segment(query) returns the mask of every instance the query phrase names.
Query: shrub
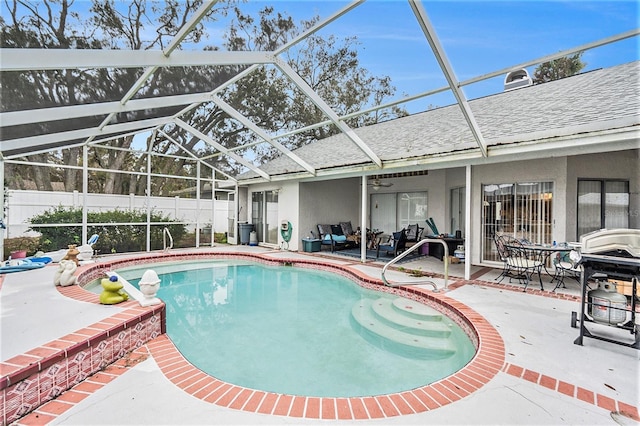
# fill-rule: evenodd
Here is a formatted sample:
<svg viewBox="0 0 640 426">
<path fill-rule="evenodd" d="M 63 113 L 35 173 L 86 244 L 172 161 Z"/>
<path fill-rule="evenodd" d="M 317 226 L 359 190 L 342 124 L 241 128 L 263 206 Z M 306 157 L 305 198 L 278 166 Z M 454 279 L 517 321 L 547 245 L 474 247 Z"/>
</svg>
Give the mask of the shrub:
<svg viewBox="0 0 640 426">
<path fill-rule="evenodd" d="M 93 247 L 100 253 L 146 251 L 147 211 L 125 211 L 116 209 L 111 211 L 99 212 L 91 212 L 87 213 L 88 235 L 98 234 L 99 238 L 97 242 Z M 66 208 L 59 206 L 35 216 L 30 219 L 32 225 L 30 229 L 40 233 L 41 249 L 45 251 L 53 251 L 63 248 L 67 248 L 69 244 L 81 245 L 82 226 L 75 225 L 82 222 L 82 208 Z M 164 227 L 167 227 L 175 240 L 180 240 L 187 230 L 184 225 L 172 222 L 168 216 L 164 216 L 152 211 L 150 217 L 151 222 L 162 222 L 162 225 L 152 225 L 150 231 L 150 246 L 151 250 L 163 249 L 163 240 L 162 235 Z M 39 224 L 74 224 L 70 226 L 36 226 Z M 109 225 L 116 223 L 124 223 L 124 225 Z"/>
<path fill-rule="evenodd" d="M 28 256 L 35 254 L 40 248 L 40 237 L 17 237 L 15 238 L 9 238 L 4 240 L 4 259 L 7 259 L 11 253 L 15 251 L 26 250 Z"/>
</svg>

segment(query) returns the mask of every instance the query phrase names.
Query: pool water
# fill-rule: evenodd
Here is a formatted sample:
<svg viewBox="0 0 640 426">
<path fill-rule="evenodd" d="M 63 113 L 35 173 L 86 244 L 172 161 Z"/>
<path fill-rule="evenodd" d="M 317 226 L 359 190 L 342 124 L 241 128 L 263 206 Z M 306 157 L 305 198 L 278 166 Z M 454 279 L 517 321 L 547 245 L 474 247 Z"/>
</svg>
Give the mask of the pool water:
<svg viewBox="0 0 640 426">
<path fill-rule="evenodd" d="M 167 305 L 167 333 L 178 349 L 193 365 L 216 378 L 243 387 L 284 394 L 326 397 L 350 397 L 393 393 L 423 386 L 447 376 L 462 368 L 474 356 L 475 350 L 467 335 L 446 316 L 442 321 L 451 331 L 450 339 L 457 346 L 454 354 L 426 356 L 373 334 L 354 320 L 354 311 L 364 303 L 399 298 L 394 295 L 364 289 L 345 277 L 323 271 L 284 266 L 278 267 L 243 261 L 209 261 L 205 263 L 182 263 L 168 266 L 154 265 L 144 269 L 117 271 L 135 286 L 145 269 L 154 269 L 162 279 L 158 295 Z"/>
</svg>

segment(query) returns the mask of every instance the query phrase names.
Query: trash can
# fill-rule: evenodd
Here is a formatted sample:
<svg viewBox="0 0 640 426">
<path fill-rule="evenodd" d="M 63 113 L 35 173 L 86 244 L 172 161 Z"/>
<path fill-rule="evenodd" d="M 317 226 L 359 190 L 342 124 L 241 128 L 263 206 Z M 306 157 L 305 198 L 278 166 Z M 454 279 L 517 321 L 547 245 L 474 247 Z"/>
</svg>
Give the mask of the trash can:
<svg viewBox="0 0 640 426">
<path fill-rule="evenodd" d="M 253 230 L 253 224 L 245 223 L 239 223 L 240 244 L 243 244 L 248 245 L 250 241 L 250 234 Z"/>
<path fill-rule="evenodd" d="M 321 251 L 321 240 L 319 239 L 313 239 L 305 238 L 307 239 L 302 239 L 303 247 L 303 251 L 306 252 L 317 252 Z"/>
</svg>

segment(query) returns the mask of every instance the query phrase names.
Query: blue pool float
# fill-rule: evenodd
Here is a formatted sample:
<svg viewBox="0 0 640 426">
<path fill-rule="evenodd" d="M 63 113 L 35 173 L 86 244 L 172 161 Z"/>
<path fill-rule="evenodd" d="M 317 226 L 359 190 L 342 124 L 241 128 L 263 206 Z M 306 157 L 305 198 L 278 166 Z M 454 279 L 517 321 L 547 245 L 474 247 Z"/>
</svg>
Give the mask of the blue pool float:
<svg viewBox="0 0 640 426">
<path fill-rule="evenodd" d="M 42 261 L 35 262 L 30 259 L 27 258 L 23 259 L 17 259 L 6 261 L 0 267 L 0 274 L 3 274 L 17 272 L 28 270 L 36 269 L 44 267 L 46 263 Z"/>
</svg>

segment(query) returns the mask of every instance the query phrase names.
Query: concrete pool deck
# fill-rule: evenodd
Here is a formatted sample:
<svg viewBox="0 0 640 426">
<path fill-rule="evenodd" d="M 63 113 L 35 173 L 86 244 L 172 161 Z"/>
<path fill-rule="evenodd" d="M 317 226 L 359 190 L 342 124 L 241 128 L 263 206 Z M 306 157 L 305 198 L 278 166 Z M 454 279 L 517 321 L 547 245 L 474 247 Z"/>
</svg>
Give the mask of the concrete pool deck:
<svg viewBox="0 0 640 426">
<path fill-rule="evenodd" d="M 560 289 L 558 293 L 542 292 L 534 285 L 524 294 L 520 285 L 497 285 L 494 280 L 499 271 L 490 268 L 472 267 L 472 281 L 461 280 L 463 265 L 451 265 L 447 296 L 466 305 L 484 317 L 497 331 L 504 342 L 504 352 L 499 370 L 487 383 L 453 402 L 436 402 L 434 407 L 427 402 L 393 401 L 391 409 L 404 414 L 359 421 L 354 407 L 313 407 L 308 402 L 303 410 L 316 410 L 318 419 L 296 416 L 294 403 L 258 400 L 254 412 L 224 407 L 194 396 L 172 382 L 160 366 L 167 362 L 159 356 L 168 339 L 161 336 L 140 347 L 123 359 L 92 376 L 18 420 L 16 424 L 323 424 L 330 422 L 341 423 L 394 424 L 637 424 L 640 395 L 638 381 L 640 351 L 592 339 L 585 339 L 584 347 L 573 344 L 579 330 L 570 327 L 571 311 L 579 311 L 578 286 L 575 281 L 567 281 L 567 289 Z M 88 326 L 125 308 L 82 302 L 64 296 L 52 284 L 55 267 L 48 266 L 42 269 L 5 275 L 0 292 L 2 361 L 7 360 L 54 339 Z M 285 252 L 258 247 L 239 247 L 221 246 L 214 249 L 259 253 L 276 258 L 317 259 L 355 269 L 366 275 L 379 279 L 382 263 L 361 264 L 355 259 L 329 255 Z M 400 265 L 405 268 L 439 272 L 442 263 L 427 258 Z M 401 271 L 391 271 L 389 277 L 394 280 L 419 280 Z M 228 394 L 227 397 L 240 404 L 241 396 Z M 444 285 L 441 278 L 433 278 L 440 288 Z M 8 400 L 3 389 L 2 406 Z M 552 289 L 546 279 L 545 289 Z M 367 406 L 364 415 L 373 410 Z"/>
</svg>

